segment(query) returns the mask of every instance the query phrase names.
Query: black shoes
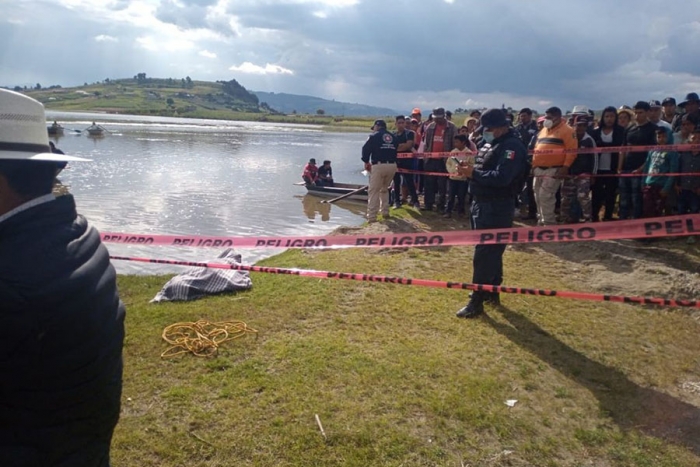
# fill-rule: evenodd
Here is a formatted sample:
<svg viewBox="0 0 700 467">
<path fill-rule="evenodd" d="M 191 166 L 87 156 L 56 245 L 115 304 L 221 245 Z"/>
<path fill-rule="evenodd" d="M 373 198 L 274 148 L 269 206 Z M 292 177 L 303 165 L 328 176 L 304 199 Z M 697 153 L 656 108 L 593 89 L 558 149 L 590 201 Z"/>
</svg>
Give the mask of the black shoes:
<svg viewBox="0 0 700 467">
<path fill-rule="evenodd" d="M 467 305 L 461 309 L 456 313 L 456 317 L 461 318 L 474 318 L 480 315 L 484 312 L 483 301 L 476 299 L 471 299 Z"/>
<path fill-rule="evenodd" d="M 470 300 L 468 304 L 457 312 L 456 315 L 459 318 L 474 318 L 484 313 L 484 303 L 488 303 L 495 306 L 500 306 L 500 295 L 496 292 L 481 292 L 477 291 L 470 294 Z"/>
</svg>

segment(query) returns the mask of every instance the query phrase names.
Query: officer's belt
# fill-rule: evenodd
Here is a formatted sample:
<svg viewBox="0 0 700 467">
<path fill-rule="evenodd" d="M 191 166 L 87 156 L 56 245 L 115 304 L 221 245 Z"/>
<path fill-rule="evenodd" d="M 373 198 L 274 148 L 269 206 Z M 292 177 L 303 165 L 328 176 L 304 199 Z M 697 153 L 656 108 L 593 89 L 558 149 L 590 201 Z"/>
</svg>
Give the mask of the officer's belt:
<svg viewBox="0 0 700 467">
<path fill-rule="evenodd" d="M 372 165 L 383 164 L 392 164 L 397 162 L 395 161 L 372 161 Z"/>
</svg>

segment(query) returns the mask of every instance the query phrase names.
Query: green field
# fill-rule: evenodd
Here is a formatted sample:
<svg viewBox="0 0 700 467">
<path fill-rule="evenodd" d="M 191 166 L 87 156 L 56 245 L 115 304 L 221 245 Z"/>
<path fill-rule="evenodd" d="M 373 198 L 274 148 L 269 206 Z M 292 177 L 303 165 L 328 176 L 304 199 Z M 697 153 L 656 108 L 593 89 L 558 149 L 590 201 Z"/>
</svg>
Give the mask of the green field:
<svg viewBox="0 0 700 467">
<path fill-rule="evenodd" d="M 120 293 L 127 306 L 123 410 L 113 443 L 114 465 L 164 466 L 514 466 L 697 466 L 700 461 L 700 395 L 680 389 L 683 382 L 700 380 L 700 326 L 697 315 L 688 311 L 515 295 L 504 296 L 501 308 L 487 308 L 487 316 L 474 320 L 458 320 L 453 315 L 467 300 L 467 292 L 253 273 L 253 290 L 184 303 L 148 304 L 167 278 L 120 276 Z M 262 261 L 263 265 L 461 281 L 471 278 L 472 248 L 293 251 Z M 175 322 L 201 320 L 242 320 L 260 333 L 224 344 L 216 358 L 198 358 L 187 355 L 161 360 L 163 328 Z M 554 257 L 528 249 L 508 249 L 505 259 L 507 285 L 575 290 L 589 289 L 564 273 L 567 266 Z M 681 242 L 660 244 L 700 265 L 700 254 Z M 405 231 L 407 224 L 402 219 L 388 221 L 392 231 Z M 319 415 L 327 437 L 323 437 L 314 418 Z M 518 400 L 512 408 L 505 401 Z"/>
</svg>

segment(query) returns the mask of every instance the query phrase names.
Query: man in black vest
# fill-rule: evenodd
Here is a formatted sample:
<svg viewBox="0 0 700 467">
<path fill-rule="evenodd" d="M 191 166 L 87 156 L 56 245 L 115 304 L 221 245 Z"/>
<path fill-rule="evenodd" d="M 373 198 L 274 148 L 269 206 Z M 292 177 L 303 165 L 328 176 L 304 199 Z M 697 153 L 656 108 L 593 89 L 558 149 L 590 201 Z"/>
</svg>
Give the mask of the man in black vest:
<svg viewBox="0 0 700 467">
<path fill-rule="evenodd" d="M 4 466 L 75 466 L 108 467 L 112 433 L 119 417 L 122 380 L 122 357 L 124 308 L 117 294 L 116 275 L 99 235 L 76 210 L 72 195 L 54 196 L 52 190 L 59 163 L 86 160 L 50 152 L 43 106 L 36 100 L 12 91 L 0 90 L 0 260 L 0 369 L 3 375 L 0 386 L 0 463 Z"/>
<path fill-rule="evenodd" d="M 460 173 L 470 178 L 469 191 L 472 196 L 471 221 L 473 230 L 508 228 L 512 227 L 515 199 L 520 192 L 528 173 L 527 150 L 516 131 L 510 128 L 503 111 L 499 109 L 490 109 L 483 113 L 480 121 L 484 144 L 477 155 L 473 166 L 466 165 L 459 168 Z M 473 260 L 473 284 L 501 285 L 503 274 L 502 256 L 506 248 L 506 244 L 476 245 Z M 500 304 L 499 294 L 494 292 L 474 291 L 467 305 L 457 312 L 457 317 L 471 318 L 483 313 L 483 302 Z"/>
</svg>

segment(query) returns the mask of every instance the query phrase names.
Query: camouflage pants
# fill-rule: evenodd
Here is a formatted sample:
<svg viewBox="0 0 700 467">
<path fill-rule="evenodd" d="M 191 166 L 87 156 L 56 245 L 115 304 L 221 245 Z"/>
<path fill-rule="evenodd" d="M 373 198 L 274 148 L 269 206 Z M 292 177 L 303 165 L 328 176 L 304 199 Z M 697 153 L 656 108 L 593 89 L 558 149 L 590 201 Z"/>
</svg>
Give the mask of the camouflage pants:
<svg viewBox="0 0 700 467">
<path fill-rule="evenodd" d="M 572 206 L 575 198 L 577 199 L 581 209 L 583 217 L 585 221 L 591 221 L 591 215 L 592 211 L 591 202 L 591 179 L 587 177 L 585 178 L 569 178 L 565 179 L 561 189 L 561 218 L 567 223 L 575 223 L 579 221 L 578 213 L 572 213 Z"/>
</svg>

